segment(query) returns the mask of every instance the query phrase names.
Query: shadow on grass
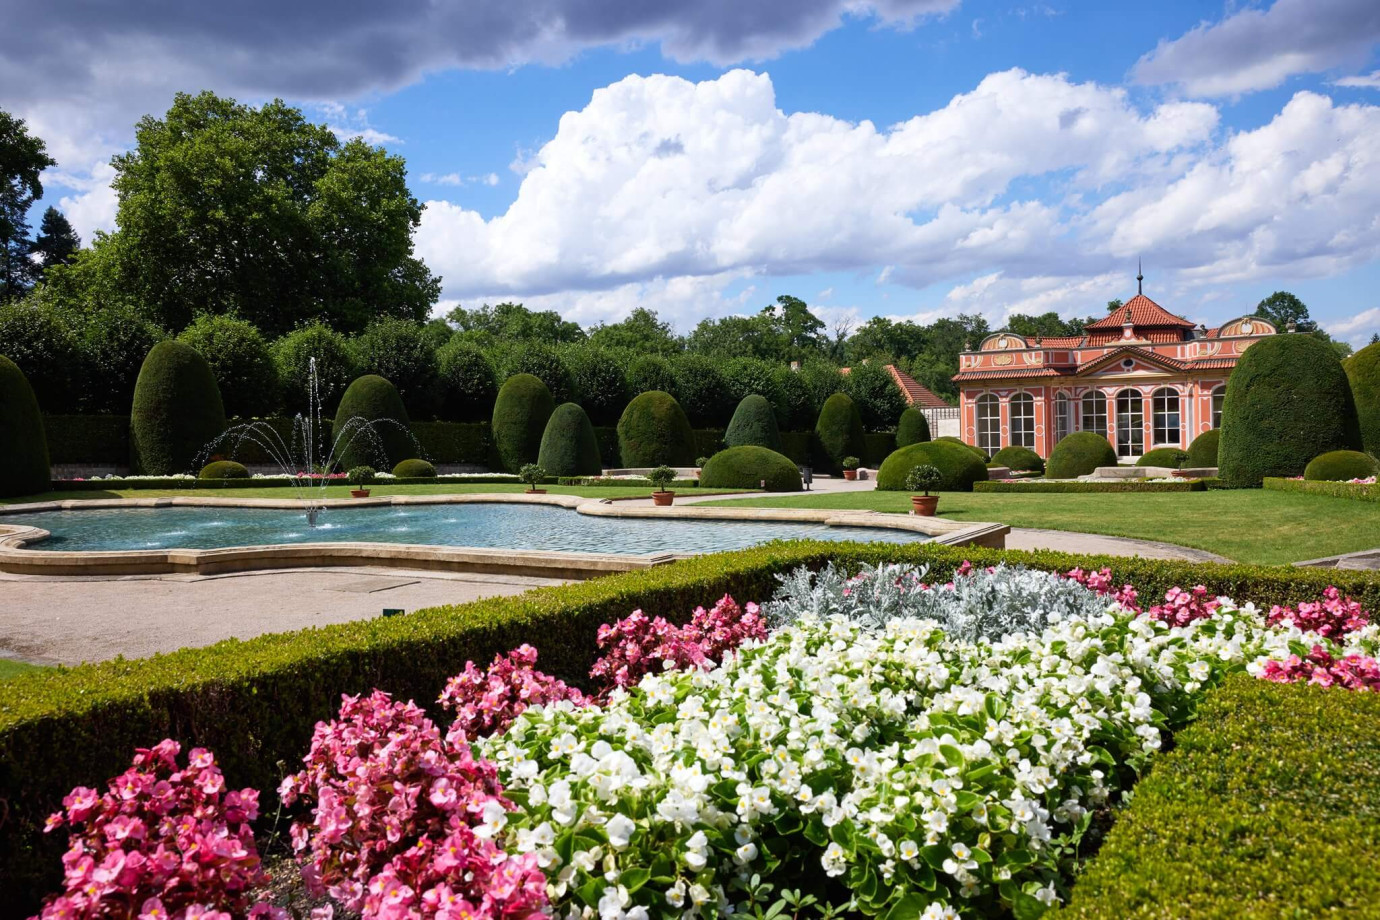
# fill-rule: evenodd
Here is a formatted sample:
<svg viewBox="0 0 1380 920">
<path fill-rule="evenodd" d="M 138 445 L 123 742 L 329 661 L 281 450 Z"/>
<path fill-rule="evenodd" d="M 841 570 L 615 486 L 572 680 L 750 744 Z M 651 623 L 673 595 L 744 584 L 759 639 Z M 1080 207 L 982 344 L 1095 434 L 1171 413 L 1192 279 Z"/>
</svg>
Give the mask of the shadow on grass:
<svg viewBox="0 0 1380 920">
<path fill-rule="evenodd" d="M 106 498 L 110 499 L 123 497 L 117 492 L 106 490 L 67 491 L 38 493 L 34 495 L 6 498 L 0 501 L 0 507 L 9 504 L 25 504 L 69 500 L 85 500 Z"/>
</svg>

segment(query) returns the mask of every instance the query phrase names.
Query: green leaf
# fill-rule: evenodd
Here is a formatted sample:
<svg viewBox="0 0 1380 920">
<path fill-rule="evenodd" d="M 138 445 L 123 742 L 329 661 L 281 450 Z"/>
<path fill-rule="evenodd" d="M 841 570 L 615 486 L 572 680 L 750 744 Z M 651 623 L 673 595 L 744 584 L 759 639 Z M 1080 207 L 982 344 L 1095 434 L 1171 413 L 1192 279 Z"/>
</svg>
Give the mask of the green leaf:
<svg viewBox="0 0 1380 920">
<path fill-rule="evenodd" d="M 1012 904 L 1012 914 L 1016 920 L 1038 920 L 1046 912 L 1047 908 L 1045 904 L 1033 896 L 1018 890 Z"/>
<path fill-rule="evenodd" d="M 926 900 L 915 894 L 907 894 L 897 901 L 884 916 L 883 920 L 917 920 L 926 906 Z"/>
<path fill-rule="evenodd" d="M 941 744 L 939 747 L 940 753 L 948 766 L 955 767 L 960 767 L 964 765 L 966 761 L 962 753 L 958 747 L 948 744 Z"/>
<path fill-rule="evenodd" d="M 651 877 L 651 873 L 649 869 L 639 867 L 627 870 L 622 873 L 619 880 L 621 884 L 625 886 L 630 894 L 635 892 L 645 885 Z"/>
</svg>

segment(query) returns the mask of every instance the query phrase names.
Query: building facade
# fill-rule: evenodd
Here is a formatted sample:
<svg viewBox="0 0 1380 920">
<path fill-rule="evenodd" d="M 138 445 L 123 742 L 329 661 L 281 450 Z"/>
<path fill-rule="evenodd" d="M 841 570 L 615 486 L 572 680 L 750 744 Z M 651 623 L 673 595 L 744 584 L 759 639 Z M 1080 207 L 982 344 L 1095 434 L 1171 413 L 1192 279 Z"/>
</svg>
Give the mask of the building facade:
<svg viewBox="0 0 1380 920">
<path fill-rule="evenodd" d="M 960 422 L 964 440 L 992 454 L 1008 445 L 1022 445 L 1046 458 L 1059 439 L 1076 431 L 1092 431 L 1107 437 L 1122 460 L 1132 460 L 1157 447 L 1186 448 L 1198 434 L 1219 426 L 1227 376 L 1247 347 L 1278 330 L 1268 321 L 1256 316 L 1241 317 L 1214 329 L 1194 325 L 1139 293 L 1125 305 L 1087 327 L 1084 336 L 1043 339 L 996 332 L 983 340 L 976 351 L 963 352 L 955 379 L 960 388 Z"/>
</svg>

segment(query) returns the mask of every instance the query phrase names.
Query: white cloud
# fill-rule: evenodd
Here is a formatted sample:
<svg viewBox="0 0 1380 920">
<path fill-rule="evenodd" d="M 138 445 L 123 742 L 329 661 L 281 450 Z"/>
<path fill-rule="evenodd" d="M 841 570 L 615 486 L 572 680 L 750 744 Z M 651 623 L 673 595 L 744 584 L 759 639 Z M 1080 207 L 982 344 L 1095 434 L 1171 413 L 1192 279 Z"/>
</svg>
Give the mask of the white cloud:
<svg viewBox="0 0 1380 920">
<path fill-rule="evenodd" d="M 465 180 L 459 173 L 452 172 L 445 174 L 426 173 L 422 174 L 418 177 L 421 182 L 426 183 L 451 186 L 459 186 L 463 184 Z"/>
<path fill-rule="evenodd" d="M 1367 75 L 1350 76 L 1333 81 L 1333 85 L 1348 88 L 1359 88 L 1380 89 L 1380 70 L 1376 70 Z"/>
<path fill-rule="evenodd" d="M 1336 338 L 1344 339 L 1357 349 L 1369 344 L 1372 335 L 1380 331 L 1380 307 L 1374 307 L 1361 312 L 1347 319 L 1323 324 L 1327 332 Z"/>
<path fill-rule="evenodd" d="M 59 179 L 61 184 L 76 190 L 76 194 L 63 196 L 57 205 L 72 224 L 85 244 L 89 244 L 97 231 L 109 232 L 114 230 L 118 201 L 115 191 L 111 185 L 115 175 L 114 167 L 106 163 L 99 163 L 86 175 L 62 174 Z"/>
<path fill-rule="evenodd" d="M 1278 86 L 1291 76 L 1324 71 L 1364 61 L 1380 38 L 1380 4 L 1374 0 L 1277 0 L 1266 10 L 1248 6 L 1215 23 L 1202 23 L 1178 39 L 1163 41 L 1137 62 L 1133 71 L 1135 79 L 1146 84 L 1178 84 L 1193 96 L 1234 95 Z"/>
</svg>

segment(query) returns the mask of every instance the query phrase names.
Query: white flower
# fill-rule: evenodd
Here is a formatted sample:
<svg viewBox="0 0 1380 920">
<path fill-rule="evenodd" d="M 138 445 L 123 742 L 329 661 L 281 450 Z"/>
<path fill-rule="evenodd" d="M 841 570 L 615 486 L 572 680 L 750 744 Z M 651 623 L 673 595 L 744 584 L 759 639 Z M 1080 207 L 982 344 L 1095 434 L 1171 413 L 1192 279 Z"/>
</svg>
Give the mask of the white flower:
<svg viewBox="0 0 1380 920">
<path fill-rule="evenodd" d="M 605 829 L 611 846 L 620 850 L 628 846 L 631 836 L 635 829 L 636 825 L 631 819 L 621 814 L 616 814 L 606 824 Z"/>
<path fill-rule="evenodd" d="M 835 877 L 843 874 L 846 870 L 846 856 L 842 847 L 837 842 L 831 842 L 825 850 L 821 858 L 821 863 L 828 876 Z"/>
</svg>

